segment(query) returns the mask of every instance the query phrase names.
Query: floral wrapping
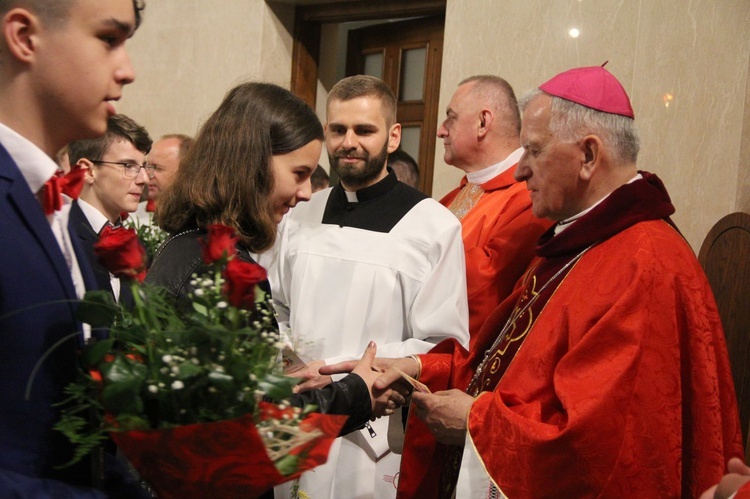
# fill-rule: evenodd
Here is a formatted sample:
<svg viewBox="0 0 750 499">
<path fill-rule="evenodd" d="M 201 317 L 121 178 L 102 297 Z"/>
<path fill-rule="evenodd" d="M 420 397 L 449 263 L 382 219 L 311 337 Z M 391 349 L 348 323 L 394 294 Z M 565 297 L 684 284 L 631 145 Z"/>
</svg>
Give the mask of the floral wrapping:
<svg viewBox="0 0 750 499">
<path fill-rule="evenodd" d="M 316 437 L 289 450 L 288 454 L 299 458 L 295 464 L 295 471 L 287 476 L 281 474 L 266 452 L 266 445 L 249 415 L 226 421 L 193 424 L 167 429 L 113 433 L 113 439 L 143 478 L 154 490 L 160 498 L 199 498 L 203 497 L 224 498 L 254 498 L 276 485 L 298 477 L 301 473 L 325 462 L 331 445 L 345 423 L 347 416 L 329 415 L 314 413 L 307 416 L 299 427 L 302 431 L 317 434 Z M 283 415 L 273 404 L 261 404 L 262 418 L 275 417 L 280 419 Z"/>
</svg>

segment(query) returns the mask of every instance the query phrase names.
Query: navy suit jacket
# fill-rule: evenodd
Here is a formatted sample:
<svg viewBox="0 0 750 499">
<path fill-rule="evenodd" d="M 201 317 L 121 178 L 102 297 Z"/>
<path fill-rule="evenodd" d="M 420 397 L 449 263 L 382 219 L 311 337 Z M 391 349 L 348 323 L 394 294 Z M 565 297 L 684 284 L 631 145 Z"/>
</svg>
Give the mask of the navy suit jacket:
<svg viewBox="0 0 750 499">
<path fill-rule="evenodd" d="M 86 258 L 92 269 L 96 280 L 97 289 L 111 291 L 114 299 L 114 293 L 111 286 L 110 273 L 104 266 L 100 264 L 94 252 L 94 245 L 99 241 L 99 235 L 92 227 L 76 199 L 71 206 L 69 220 L 69 225 L 71 228 L 71 236 L 77 236 Z M 120 303 L 127 308 L 132 308 L 133 304 L 132 294 L 127 284 L 123 281 L 120 291 Z"/>
<path fill-rule="evenodd" d="M 71 276 L 62 253 L 37 199 L 6 150 L 0 145 L 0 272 L 0 497 L 105 497 L 102 493 L 90 488 L 91 476 L 89 463 L 85 461 L 74 467 L 54 469 L 70 459 L 72 449 L 66 438 L 51 428 L 60 415 L 53 404 L 63 399 L 63 389 L 77 373 L 76 351 L 82 344 L 80 323 L 75 318 L 77 299 Z M 95 286 L 92 274 L 79 248 L 75 248 L 86 286 Z M 31 389 L 26 397 L 27 384 Z M 39 362 L 38 370 L 31 374 Z"/>
</svg>

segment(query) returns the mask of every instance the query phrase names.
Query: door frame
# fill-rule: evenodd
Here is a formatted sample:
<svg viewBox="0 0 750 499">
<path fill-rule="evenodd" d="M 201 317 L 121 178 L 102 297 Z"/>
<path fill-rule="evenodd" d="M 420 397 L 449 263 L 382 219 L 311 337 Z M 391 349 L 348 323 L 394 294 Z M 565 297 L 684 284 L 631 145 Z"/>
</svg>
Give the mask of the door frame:
<svg viewBox="0 0 750 499">
<path fill-rule="evenodd" d="M 316 104 L 319 57 L 321 37 L 321 24 L 332 23 L 441 15 L 445 15 L 447 0 L 410 0 L 406 2 L 402 0 L 378 0 L 377 2 L 365 1 L 328 3 L 316 5 L 297 5 L 295 9 L 295 23 L 293 36 L 292 69 L 290 90 L 314 109 Z"/>
</svg>

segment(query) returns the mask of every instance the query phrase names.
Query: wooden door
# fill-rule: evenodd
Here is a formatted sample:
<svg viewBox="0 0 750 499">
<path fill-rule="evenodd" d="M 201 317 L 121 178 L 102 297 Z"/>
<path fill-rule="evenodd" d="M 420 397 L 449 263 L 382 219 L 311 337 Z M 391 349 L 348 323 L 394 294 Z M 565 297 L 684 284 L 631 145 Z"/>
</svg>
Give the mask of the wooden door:
<svg viewBox="0 0 750 499">
<path fill-rule="evenodd" d="M 420 190 L 427 194 L 431 194 L 434 163 L 440 78 L 443 43 L 444 16 L 434 16 L 404 21 L 380 24 L 350 31 L 347 46 L 347 60 L 346 75 L 366 74 L 383 79 L 393 91 L 397 98 L 397 120 L 402 126 L 402 148 L 416 160 L 420 170 Z"/>
</svg>

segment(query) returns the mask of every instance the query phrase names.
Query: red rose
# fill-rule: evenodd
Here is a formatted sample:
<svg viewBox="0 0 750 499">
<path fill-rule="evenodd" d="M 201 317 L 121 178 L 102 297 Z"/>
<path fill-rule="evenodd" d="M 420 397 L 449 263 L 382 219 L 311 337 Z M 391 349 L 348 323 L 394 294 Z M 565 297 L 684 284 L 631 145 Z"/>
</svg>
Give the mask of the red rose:
<svg viewBox="0 0 750 499">
<path fill-rule="evenodd" d="M 224 276 L 226 283 L 223 291 L 230 304 L 235 307 L 249 309 L 254 304 L 254 298 L 255 286 L 259 283 L 265 281 L 267 277 L 265 269 L 257 264 L 247 262 L 237 259 L 231 259 L 227 265 L 224 272 Z"/>
<path fill-rule="evenodd" d="M 94 246 L 94 251 L 102 265 L 111 273 L 117 277 L 128 279 L 135 279 L 142 282 L 146 274 L 145 270 L 147 258 L 146 253 L 137 236 L 135 230 L 127 228 L 114 228 L 108 225 L 102 232 L 99 240 Z"/>
<path fill-rule="evenodd" d="M 202 248 L 203 259 L 205 263 L 210 265 L 217 261 L 224 259 L 231 260 L 236 253 L 236 243 L 239 238 L 234 235 L 234 230 L 222 224 L 208 225 L 208 238 L 202 238 L 199 240 Z"/>
</svg>

